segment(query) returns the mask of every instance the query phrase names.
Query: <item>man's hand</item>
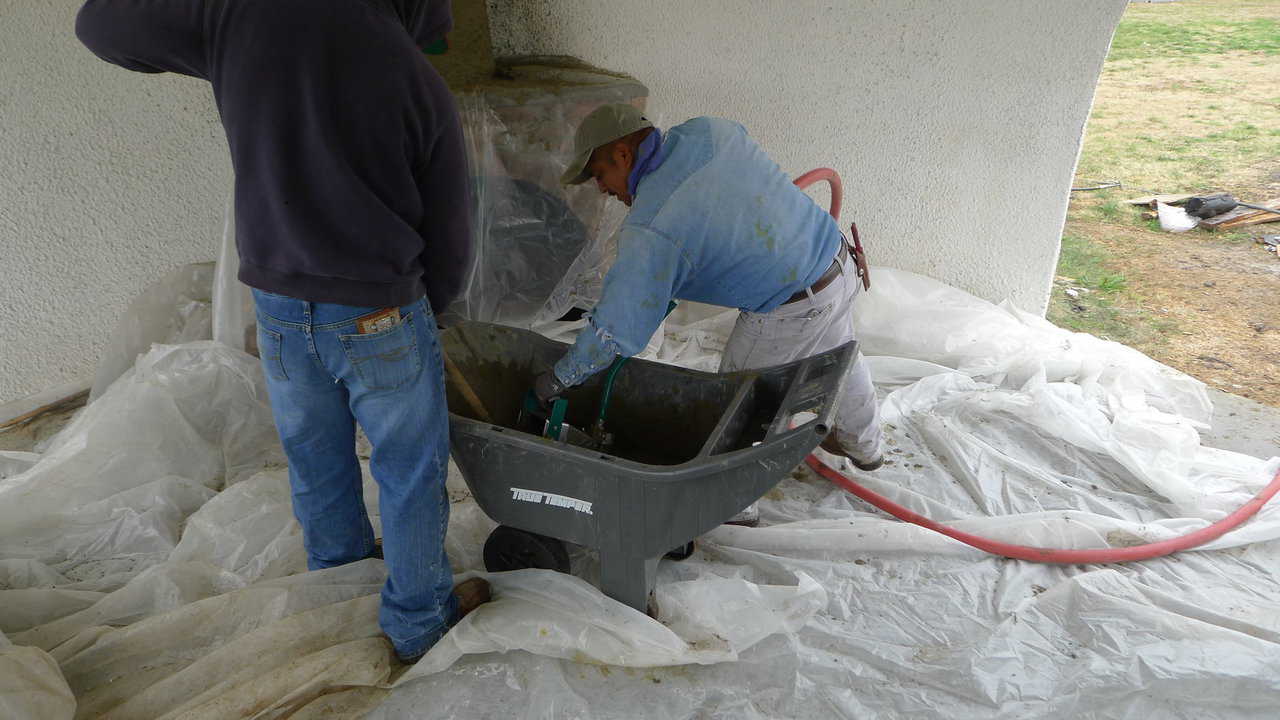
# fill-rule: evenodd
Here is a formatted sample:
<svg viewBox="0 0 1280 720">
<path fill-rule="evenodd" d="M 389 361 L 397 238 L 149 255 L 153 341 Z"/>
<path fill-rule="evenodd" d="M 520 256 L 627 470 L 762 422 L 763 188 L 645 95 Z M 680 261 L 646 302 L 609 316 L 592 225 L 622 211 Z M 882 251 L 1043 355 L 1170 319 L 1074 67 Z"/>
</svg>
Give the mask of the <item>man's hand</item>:
<svg viewBox="0 0 1280 720">
<path fill-rule="evenodd" d="M 542 374 L 535 380 L 534 391 L 540 404 L 544 410 L 549 409 L 552 403 L 562 395 L 567 388 L 556 376 L 553 370 L 548 370 Z"/>
</svg>

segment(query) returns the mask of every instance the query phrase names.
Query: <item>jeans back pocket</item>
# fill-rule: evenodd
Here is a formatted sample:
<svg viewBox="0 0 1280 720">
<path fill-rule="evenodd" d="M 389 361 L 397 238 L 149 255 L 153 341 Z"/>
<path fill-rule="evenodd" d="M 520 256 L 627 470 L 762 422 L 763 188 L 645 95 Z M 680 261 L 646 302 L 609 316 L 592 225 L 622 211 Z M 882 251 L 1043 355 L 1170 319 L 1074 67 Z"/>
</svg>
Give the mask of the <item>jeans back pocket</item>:
<svg viewBox="0 0 1280 720">
<path fill-rule="evenodd" d="M 406 316 L 395 327 L 376 333 L 338 336 L 342 347 L 358 378 L 370 390 L 394 390 L 415 379 L 421 371 L 422 364 L 412 314 Z"/>
<path fill-rule="evenodd" d="M 259 355 L 264 372 L 271 380 L 284 381 L 288 378 L 283 366 L 282 353 L 283 338 L 280 332 L 264 327 L 260 318 L 258 322 L 258 334 L 257 338 Z"/>
</svg>

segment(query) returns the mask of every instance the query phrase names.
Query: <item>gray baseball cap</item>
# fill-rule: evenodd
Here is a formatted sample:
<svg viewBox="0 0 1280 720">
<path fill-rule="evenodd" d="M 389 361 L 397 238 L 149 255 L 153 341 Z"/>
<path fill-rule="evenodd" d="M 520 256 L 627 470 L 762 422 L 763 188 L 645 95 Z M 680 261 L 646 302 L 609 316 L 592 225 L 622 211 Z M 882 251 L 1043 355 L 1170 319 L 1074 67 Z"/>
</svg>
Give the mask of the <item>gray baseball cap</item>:
<svg viewBox="0 0 1280 720">
<path fill-rule="evenodd" d="M 583 183 L 591 177 L 586 167 L 592 153 L 597 148 L 641 129 L 654 126 L 634 106 L 626 104 L 607 104 L 598 108 L 585 117 L 576 130 L 574 145 L 574 156 L 568 167 L 561 177 L 561 184 L 570 185 Z"/>
</svg>

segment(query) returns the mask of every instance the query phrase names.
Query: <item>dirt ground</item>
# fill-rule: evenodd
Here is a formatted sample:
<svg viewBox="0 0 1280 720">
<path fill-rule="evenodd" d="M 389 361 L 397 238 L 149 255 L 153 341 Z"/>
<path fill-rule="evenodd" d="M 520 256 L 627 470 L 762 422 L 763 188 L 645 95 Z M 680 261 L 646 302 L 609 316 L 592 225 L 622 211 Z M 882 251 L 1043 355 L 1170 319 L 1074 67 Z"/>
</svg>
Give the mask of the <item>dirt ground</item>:
<svg viewBox="0 0 1280 720">
<path fill-rule="evenodd" d="M 1173 324 L 1173 330 L 1159 341 L 1133 344 L 1157 360 L 1188 373 L 1211 386 L 1280 408 L 1280 259 L 1249 242 L 1225 242 L 1199 237 L 1137 231 L 1098 230 L 1081 221 L 1076 228 L 1110 251 L 1117 267 L 1123 271 L 1134 291 L 1141 294 L 1142 307 L 1150 317 Z"/>
<path fill-rule="evenodd" d="M 1100 259 L 1112 279 L 1103 289 L 1087 289 L 1102 300 L 1097 306 L 1067 297 L 1068 287 L 1089 285 L 1075 278 L 1065 246 L 1049 317 L 1059 324 L 1102 335 L 1124 322 L 1123 342 L 1218 389 L 1280 407 L 1280 259 L 1259 241 L 1264 234 L 1280 234 L 1280 223 L 1259 224 L 1233 233 L 1212 233 L 1200 228 L 1180 235 L 1164 232 L 1123 200 L 1152 193 L 1229 192 L 1246 202 L 1280 199 L 1280 56 L 1266 46 L 1225 52 L 1183 51 L 1192 41 L 1167 53 L 1119 50 L 1119 35 L 1100 81 L 1075 182 L 1079 186 L 1115 179 L 1125 184 L 1118 190 L 1074 193 L 1064 234 Z M 1130 7 L 1124 18 L 1157 39 L 1164 27 L 1197 29 L 1215 21 L 1262 24 L 1264 31 L 1280 18 L 1280 2 L 1185 2 Z"/>
</svg>

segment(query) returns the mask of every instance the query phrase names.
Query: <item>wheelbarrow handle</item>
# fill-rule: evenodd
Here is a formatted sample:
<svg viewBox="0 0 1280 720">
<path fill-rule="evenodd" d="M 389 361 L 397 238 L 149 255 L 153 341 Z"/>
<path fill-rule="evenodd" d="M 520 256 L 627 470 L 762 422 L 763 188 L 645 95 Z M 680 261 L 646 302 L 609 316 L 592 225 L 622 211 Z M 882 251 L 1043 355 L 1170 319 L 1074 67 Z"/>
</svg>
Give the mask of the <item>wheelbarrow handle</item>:
<svg viewBox="0 0 1280 720">
<path fill-rule="evenodd" d="M 817 417 L 805 425 L 814 425 L 817 433 L 824 436 L 834 427 L 839 407 L 839 400 L 846 388 L 848 372 L 854 361 L 859 349 L 857 341 L 851 341 L 835 349 L 803 360 L 787 388 L 782 402 L 770 425 L 765 437 L 765 442 L 792 429 L 790 424 L 791 417 L 797 412 L 812 408 L 820 400 L 822 405 Z"/>
</svg>

